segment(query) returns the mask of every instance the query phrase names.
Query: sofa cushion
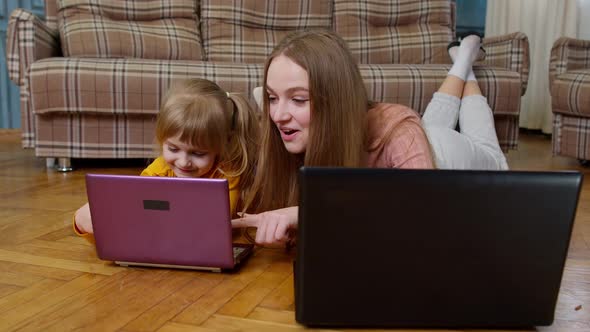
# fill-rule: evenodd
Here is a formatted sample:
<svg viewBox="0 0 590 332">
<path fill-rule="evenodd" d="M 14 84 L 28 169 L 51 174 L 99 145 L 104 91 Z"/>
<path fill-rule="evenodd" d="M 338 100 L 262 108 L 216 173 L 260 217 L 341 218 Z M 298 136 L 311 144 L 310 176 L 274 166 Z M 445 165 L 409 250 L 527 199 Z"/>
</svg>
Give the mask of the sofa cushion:
<svg viewBox="0 0 590 332">
<path fill-rule="evenodd" d="M 276 44 L 290 31 L 315 28 L 331 28 L 332 22 L 332 0 L 305 0 L 301 1 L 283 0 L 250 0 L 240 2 L 240 6 L 236 7 L 233 0 L 203 0 L 201 4 L 203 43 L 207 60 L 246 63 L 263 63 Z"/>
<path fill-rule="evenodd" d="M 121 128 L 119 143 L 128 139 L 128 133 L 145 130 L 124 122 L 127 117 L 144 117 L 153 120 L 158 112 L 162 97 L 172 81 L 192 77 L 200 77 L 214 81 L 227 91 L 241 92 L 247 95 L 254 107 L 253 89 L 262 83 L 263 64 L 225 63 L 214 63 L 202 61 L 173 61 L 165 60 L 50 58 L 33 63 L 30 70 L 30 95 L 33 112 L 37 122 L 44 118 L 46 123 L 53 117 L 61 119 L 54 126 L 60 126 L 68 119 L 77 119 L 75 123 L 71 123 L 68 135 L 74 135 L 71 140 L 55 139 L 50 136 L 58 134 L 53 130 L 36 128 L 36 152 L 48 156 L 53 148 L 62 147 L 74 156 L 82 155 L 90 158 L 90 151 L 83 151 L 88 145 L 85 136 L 84 116 L 102 114 L 100 127 L 111 126 L 110 132 L 116 132 L 115 128 Z M 422 114 L 433 95 L 447 75 L 450 65 L 400 65 L 392 64 L 374 65 L 364 64 L 359 67 L 371 100 L 406 105 Z M 515 147 L 518 139 L 518 115 L 520 103 L 520 78 L 518 73 L 506 69 L 475 66 L 475 73 L 483 93 L 494 111 L 496 129 L 501 146 L 505 149 Z M 115 148 L 110 152 L 112 157 L 117 157 Z M 141 147 L 140 151 L 148 151 L 148 147 Z"/>
<path fill-rule="evenodd" d="M 568 71 L 560 75 L 556 76 L 551 85 L 552 108 L 554 113 L 560 113 L 567 114 L 571 116 L 575 116 L 590 117 L 590 69 L 579 69 Z"/>
<path fill-rule="evenodd" d="M 573 157 L 582 160 L 590 160 L 590 129 L 590 118 L 576 115 L 561 113 L 554 113 L 552 140 L 553 154 Z"/>
<path fill-rule="evenodd" d="M 340 34 L 347 42 L 352 52 L 360 63 L 366 63 L 383 64 L 387 63 L 408 64 L 450 63 L 446 47 L 453 38 L 453 3 L 449 0 L 424 0 L 420 1 L 408 0 L 334 0 L 334 30 Z"/>
<path fill-rule="evenodd" d="M 107 0 L 57 0 L 58 13 L 57 18 L 64 57 L 98 57 L 105 58 L 126 57 L 152 59 L 181 60 L 198 60 L 202 58 L 202 50 L 198 26 L 197 7 L 195 0 L 172 0 L 164 2 L 159 0 L 129 1 Z"/>
<path fill-rule="evenodd" d="M 31 67 L 29 76 L 31 97 L 35 114 L 68 113 L 146 115 L 157 115 L 164 95 L 174 80 L 198 77 L 211 80 L 227 91 L 248 93 L 262 81 L 262 64 L 220 63 L 214 64 L 204 61 L 153 60 L 137 59 L 99 59 L 54 57 L 35 62 Z"/>
</svg>

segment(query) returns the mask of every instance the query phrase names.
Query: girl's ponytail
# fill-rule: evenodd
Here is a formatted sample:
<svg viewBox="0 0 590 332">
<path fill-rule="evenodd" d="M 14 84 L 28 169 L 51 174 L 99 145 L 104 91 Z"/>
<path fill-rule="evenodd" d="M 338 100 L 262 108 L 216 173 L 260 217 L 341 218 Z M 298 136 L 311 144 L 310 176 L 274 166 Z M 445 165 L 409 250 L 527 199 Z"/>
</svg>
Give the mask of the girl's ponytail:
<svg viewBox="0 0 590 332">
<path fill-rule="evenodd" d="M 257 158 L 259 131 L 258 115 L 253 109 L 248 101 L 242 94 L 232 93 L 227 93 L 230 109 L 232 113 L 231 118 L 231 129 L 227 146 L 224 150 L 224 154 L 221 159 L 221 168 L 230 176 L 240 175 L 240 185 L 242 193 L 242 199 L 246 196 L 253 182 Z"/>
</svg>

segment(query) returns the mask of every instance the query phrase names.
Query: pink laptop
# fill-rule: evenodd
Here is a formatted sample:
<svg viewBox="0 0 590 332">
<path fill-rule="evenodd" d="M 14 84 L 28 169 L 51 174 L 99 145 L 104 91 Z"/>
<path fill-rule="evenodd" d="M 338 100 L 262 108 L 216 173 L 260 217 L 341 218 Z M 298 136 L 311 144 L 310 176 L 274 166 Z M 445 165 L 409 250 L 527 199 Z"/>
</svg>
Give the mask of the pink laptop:
<svg viewBox="0 0 590 332">
<path fill-rule="evenodd" d="M 252 252 L 253 245 L 232 243 L 232 232 L 229 201 L 228 182 L 224 179 L 182 178 L 87 174 L 86 179 L 87 190 L 98 256 L 104 260 L 109 260 L 124 266 L 133 265 L 211 270 L 219 272 L 223 269 L 232 269 Z"/>
</svg>

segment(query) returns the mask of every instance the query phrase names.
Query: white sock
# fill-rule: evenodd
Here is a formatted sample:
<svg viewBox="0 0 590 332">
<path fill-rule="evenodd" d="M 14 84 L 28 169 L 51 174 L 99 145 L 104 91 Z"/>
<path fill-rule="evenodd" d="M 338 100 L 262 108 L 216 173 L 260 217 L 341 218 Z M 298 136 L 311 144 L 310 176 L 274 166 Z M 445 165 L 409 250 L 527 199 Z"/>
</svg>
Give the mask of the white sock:
<svg viewBox="0 0 590 332">
<path fill-rule="evenodd" d="M 473 64 L 478 55 L 481 44 L 481 40 L 479 36 L 475 35 L 471 35 L 464 38 L 461 43 L 456 52 L 451 52 L 452 48 L 448 53 L 455 53 L 455 56 L 451 55 L 454 63 L 448 74 L 458 77 L 464 81 L 471 80 L 470 78 L 475 79 L 474 75 L 469 75 L 470 71 L 473 74 L 472 67 Z"/>
<path fill-rule="evenodd" d="M 457 54 L 459 50 L 459 46 L 454 46 L 448 50 L 448 52 L 454 64 Z M 477 81 L 473 71 L 473 67 L 471 66 L 470 66 L 468 71 L 467 76 L 465 81 Z"/>
</svg>

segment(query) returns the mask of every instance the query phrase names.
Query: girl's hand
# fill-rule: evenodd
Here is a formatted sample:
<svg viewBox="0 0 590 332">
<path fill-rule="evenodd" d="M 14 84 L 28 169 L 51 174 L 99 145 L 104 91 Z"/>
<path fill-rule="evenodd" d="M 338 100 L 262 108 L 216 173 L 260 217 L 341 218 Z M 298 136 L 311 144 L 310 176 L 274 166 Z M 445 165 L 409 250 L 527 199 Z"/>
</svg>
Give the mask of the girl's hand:
<svg viewBox="0 0 590 332">
<path fill-rule="evenodd" d="M 273 244 L 281 244 L 286 243 L 291 240 L 289 236 L 290 232 L 289 231 L 297 228 L 298 216 L 298 206 L 264 212 L 259 214 L 251 214 L 241 213 L 242 218 L 232 219 L 232 227 L 256 227 L 257 229 L 255 242 L 258 244 L 264 245 Z"/>
<path fill-rule="evenodd" d="M 93 233 L 93 229 L 92 224 L 89 206 L 89 204 L 87 203 L 84 205 L 75 212 L 75 222 L 76 226 L 80 232 L 85 233 Z"/>
</svg>

